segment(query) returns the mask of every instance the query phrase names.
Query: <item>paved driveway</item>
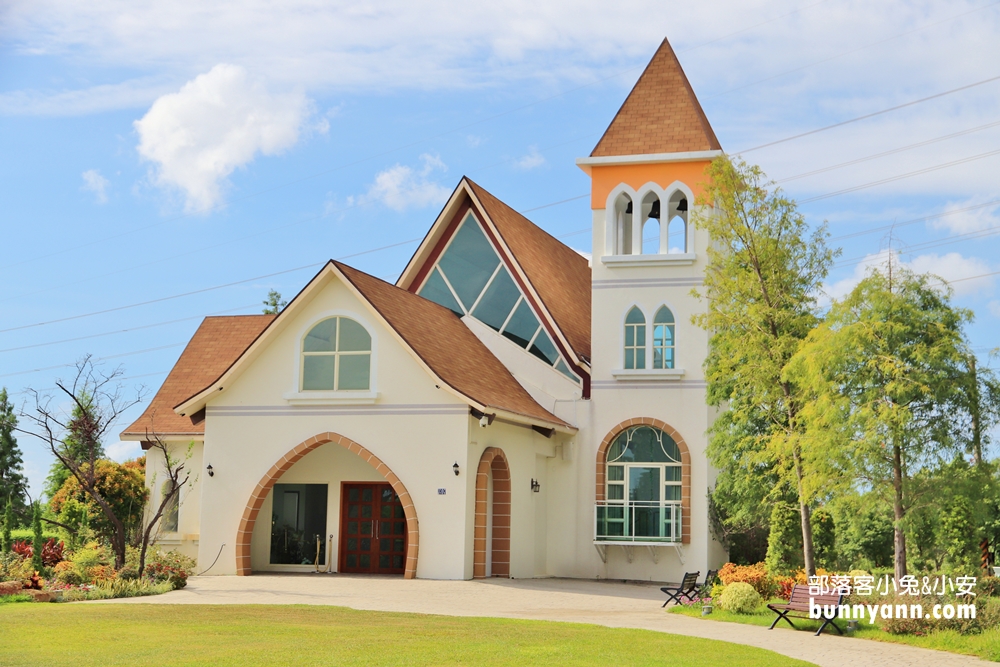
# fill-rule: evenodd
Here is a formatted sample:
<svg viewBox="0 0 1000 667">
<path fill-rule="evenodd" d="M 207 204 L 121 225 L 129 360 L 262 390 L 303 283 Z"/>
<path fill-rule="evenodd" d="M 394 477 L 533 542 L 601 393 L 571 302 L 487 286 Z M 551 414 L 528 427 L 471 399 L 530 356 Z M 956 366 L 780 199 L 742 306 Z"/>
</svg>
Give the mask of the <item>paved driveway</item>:
<svg viewBox="0 0 1000 667">
<path fill-rule="evenodd" d="M 972 657 L 874 641 L 824 635 L 815 638 L 812 633 L 703 620 L 665 613 L 660 607 L 663 597 L 656 586 L 584 580 L 554 579 L 462 581 L 406 580 L 400 578 L 342 575 L 257 575 L 249 577 L 197 577 L 190 579 L 187 588 L 160 596 L 117 600 L 105 603 L 206 604 L 309 604 L 342 606 L 362 610 L 410 612 L 458 616 L 481 616 L 589 623 L 613 627 L 630 627 L 733 642 L 767 649 L 825 667 L 869 666 L 874 667 L 953 667 L 992 664 Z"/>
</svg>

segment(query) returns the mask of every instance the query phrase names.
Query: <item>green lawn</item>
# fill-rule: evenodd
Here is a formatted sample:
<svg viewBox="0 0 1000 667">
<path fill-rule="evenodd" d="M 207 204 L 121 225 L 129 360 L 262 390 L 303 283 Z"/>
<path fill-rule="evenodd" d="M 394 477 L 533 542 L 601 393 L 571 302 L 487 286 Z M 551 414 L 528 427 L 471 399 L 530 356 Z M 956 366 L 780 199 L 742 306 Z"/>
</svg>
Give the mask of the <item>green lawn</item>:
<svg viewBox="0 0 1000 667">
<path fill-rule="evenodd" d="M 952 630 L 940 630 L 924 636 L 893 635 L 862 622 L 857 630 L 849 636 L 885 642 L 907 644 L 920 647 L 977 656 L 987 660 L 1000 661 L 1000 628 L 994 628 L 977 635 L 962 635 Z M 730 613 L 716 607 L 711 615 L 703 618 L 712 620 L 765 626 L 769 626 L 775 617 L 774 613 L 762 605 L 754 614 L 743 615 Z M 672 606 L 668 611 L 701 618 L 701 606 Z M 815 632 L 821 622 L 807 619 L 792 618 L 795 625 L 803 631 Z M 841 628 L 846 628 L 846 621 L 836 621 Z M 828 628 L 823 632 L 836 635 L 836 631 Z M 788 628 L 787 624 L 782 621 L 779 625 Z"/>
<path fill-rule="evenodd" d="M 641 630 L 615 629 L 580 624 L 357 611 L 343 608 L 319 606 L 96 604 L 12 604 L 0 606 L 0 661 L 5 665 L 129 665 L 285 665 L 299 667 L 306 665 L 516 665 L 520 667 L 547 665 L 670 665 L 674 667 L 714 667 L 721 664 L 745 667 L 804 667 L 811 664 L 752 647 Z"/>
</svg>

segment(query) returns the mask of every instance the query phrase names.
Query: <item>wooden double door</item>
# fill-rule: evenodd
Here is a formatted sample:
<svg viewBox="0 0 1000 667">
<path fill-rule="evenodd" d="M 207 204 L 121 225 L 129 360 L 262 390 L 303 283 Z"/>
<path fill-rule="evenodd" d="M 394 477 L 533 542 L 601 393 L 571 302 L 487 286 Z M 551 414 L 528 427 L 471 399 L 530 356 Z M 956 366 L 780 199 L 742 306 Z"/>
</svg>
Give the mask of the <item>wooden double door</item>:
<svg viewBox="0 0 1000 667">
<path fill-rule="evenodd" d="M 403 574 L 405 569 L 407 538 L 407 529 L 404 511 L 400 500 L 389 484 L 379 483 L 343 483 L 342 488 L 339 571 L 346 573 Z"/>
</svg>

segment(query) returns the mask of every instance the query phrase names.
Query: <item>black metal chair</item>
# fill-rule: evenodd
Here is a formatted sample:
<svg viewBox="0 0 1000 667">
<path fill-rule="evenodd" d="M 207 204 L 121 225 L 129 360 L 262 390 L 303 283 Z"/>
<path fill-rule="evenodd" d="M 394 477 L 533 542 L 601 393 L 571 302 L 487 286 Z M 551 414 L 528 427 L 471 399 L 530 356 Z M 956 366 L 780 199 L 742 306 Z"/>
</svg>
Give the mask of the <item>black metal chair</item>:
<svg viewBox="0 0 1000 667">
<path fill-rule="evenodd" d="M 710 597 L 711 590 L 717 577 L 718 570 L 709 570 L 703 583 L 699 587 L 695 595 L 697 598 L 706 598 Z"/>
<path fill-rule="evenodd" d="M 685 574 L 680 585 L 675 587 L 661 587 L 661 591 L 669 597 L 662 606 L 665 607 L 672 601 L 677 604 L 681 603 L 682 598 L 686 598 L 690 599 L 695 592 L 699 590 L 698 579 L 700 575 L 700 571 Z"/>
</svg>

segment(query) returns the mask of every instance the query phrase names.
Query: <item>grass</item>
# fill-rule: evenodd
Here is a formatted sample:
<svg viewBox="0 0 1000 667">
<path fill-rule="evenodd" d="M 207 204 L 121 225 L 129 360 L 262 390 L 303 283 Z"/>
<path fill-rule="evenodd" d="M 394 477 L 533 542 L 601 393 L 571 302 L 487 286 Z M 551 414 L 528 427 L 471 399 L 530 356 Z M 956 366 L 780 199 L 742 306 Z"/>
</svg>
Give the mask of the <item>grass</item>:
<svg viewBox="0 0 1000 667">
<path fill-rule="evenodd" d="M 892 635 L 876 627 L 869 626 L 866 622 L 861 622 L 857 631 L 853 632 L 850 636 L 877 641 L 904 644 L 925 648 L 976 656 L 988 660 L 1000 662 L 1000 628 L 994 628 L 977 635 L 962 635 L 952 630 L 939 630 L 923 636 L 903 635 Z M 711 620 L 765 626 L 769 626 L 776 615 L 762 604 L 753 614 L 735 614 L 715 607 L 710 615 L 704 618 Z M 669 612 L 701 618 L 701 606 L 678 606 L 670 607 Z M 819 628 L 820 622 L 807 619 L 794 618 L 793 621 L 800 630 L 814 632 Z M 846 621 L 836 621 L 842 629 L 846 628 Z M 823 634 L 829 632 L 836 634 L 835 630 L 826 629 Z M 789 627 L 782 620 L 780 626 Z"/>
<path fill-rule="evenodd" d="M 0 607 L 0 653 L 6 666 L 69 664 L 79 667 L 90 665 L 166 666 L 173 665 L 290 665 L 473 665 L 482 666 L 608 665 L 609 655 L 630 665 L 661 665 L 668 661 L 673 667 L 714 667 L 720 663 L 745 667 L 804 667 L 810 664 L 757 648 L 649 631 L 564 623 L 481 618 L 460 618 L 411 614 L 361 611 L 321 606 L 94 604 L 33 604 Z"/>
<path fill-rule="evenodd" d="M 16 541 L 22 541 L 26 540 L 30 542 L 34 539 L 34 535 L 32 529 L 28 528 L 24 528 L 20 529 L 13 529 L 11 532 L 12 539 Z M 46 530 L 43 525 L 43 537 L 45 541 L 51 538 L 55 538 L 57 542 L 61 541 L 62 539 L 57 533 Z"/>
</svg>

